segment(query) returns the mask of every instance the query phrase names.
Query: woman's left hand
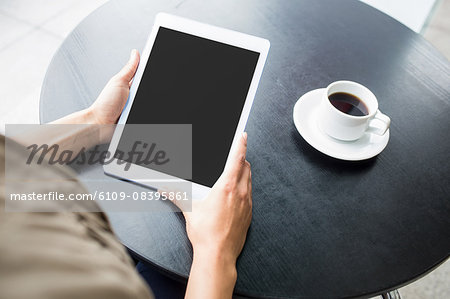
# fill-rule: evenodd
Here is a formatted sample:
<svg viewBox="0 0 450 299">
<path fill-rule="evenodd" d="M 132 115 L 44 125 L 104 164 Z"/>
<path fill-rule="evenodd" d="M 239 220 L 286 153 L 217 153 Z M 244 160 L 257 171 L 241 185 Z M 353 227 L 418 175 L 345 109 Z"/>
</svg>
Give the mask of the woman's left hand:
<svg viewBox="0 0 450 299">
<path fill-rule="evenodd" d="M 140 58 L 138 50 L 132 50 L 129 60 L 126 65 L 122 68 L 120 72 L 113 76 L 108 82 L 96 100 L 87 110 L 87 112 L 92 123 L 99 124 L 115 124 L 117 121 L 121 113 L 128 98 L 131 84 L 139 63 Z"/>
</svg>

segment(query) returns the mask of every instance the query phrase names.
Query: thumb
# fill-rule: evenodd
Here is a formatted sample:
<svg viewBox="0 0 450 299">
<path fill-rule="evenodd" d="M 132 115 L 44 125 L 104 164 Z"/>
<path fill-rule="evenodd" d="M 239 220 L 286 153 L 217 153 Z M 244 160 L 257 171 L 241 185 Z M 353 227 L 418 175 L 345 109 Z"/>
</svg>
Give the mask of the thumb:
<svg viewBox="0 0 450 299">
<path fill-rule="evenodd" d="M 234 175 L 235 175 L 240 172 L 245 164 L 246 160 L 247 142 L 247 134 L 248 133 L 244 132 L 237 142 L 234 145 L 232 149 L 226 165 L 225 168 L 224 172 L 228 172 Z"/>
<path fill-rule="evenodd" d="M 127 63 L 126 64 L 119 72 L 116 76 L 116 78 L 128 84 L 133 78 L 138 67 L 140 58 L 139 53 L 135 48 L 131 52 L 130 57 Z"/>
</svg>

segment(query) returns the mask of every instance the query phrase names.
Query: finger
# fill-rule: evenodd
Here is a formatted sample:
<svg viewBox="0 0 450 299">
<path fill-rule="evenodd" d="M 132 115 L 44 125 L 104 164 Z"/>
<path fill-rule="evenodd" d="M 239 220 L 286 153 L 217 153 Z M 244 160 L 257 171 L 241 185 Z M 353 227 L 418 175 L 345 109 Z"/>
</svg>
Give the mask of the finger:
<svg viewBox="0 0 450 299">
<path fill-rule="evenodd" d="M 127 63 L 126 64 L 120 71 L 117 75 L 118 79 L 129 84 L 130 82 L 133 78 L 138 67 L 140 58 L 139 53 L 135 48 L 131 52 L 130 57 Z"/>
<path fill-rule="evenodd" d="M 234 146 L 231 152 L 225 168 L 225 172 L 227 172 L 231 174 L 232 175 L 236 175 L 241 172 L 243 168 L 245 165 L 246 160 L 247 140 L 247 134 L 245 131 Z"/>
</svg>

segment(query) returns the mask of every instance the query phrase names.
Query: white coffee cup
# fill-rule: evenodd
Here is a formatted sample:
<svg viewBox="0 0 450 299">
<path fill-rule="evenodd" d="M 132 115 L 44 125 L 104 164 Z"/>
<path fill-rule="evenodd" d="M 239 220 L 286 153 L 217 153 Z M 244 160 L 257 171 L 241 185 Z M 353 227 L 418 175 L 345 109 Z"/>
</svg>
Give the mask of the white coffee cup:
<svg viewBox="0 0 450 299">
<path fill-rule="evenodd" d="M 390 118 L 382 113 L 378 108 L 378 101 L 374 94 L 366 87 L 358 83 L 350 81 L 337 81 L 330 84 L 325 90 L 322 97 L 318 115 L 318 123 L 321 130 L 330 136 L 336 139 L 346 141 L 353 141 L 359 139 L 366 133 L 371 133 L 379 135 L 384 135 L 390 126 Z M 368 114 L 360 116 L 351 115 L 341 111 L 330 103 L 329 96 L 339 92 L 347 93 L 357 97 L 366 106 Z"/>
</svg>

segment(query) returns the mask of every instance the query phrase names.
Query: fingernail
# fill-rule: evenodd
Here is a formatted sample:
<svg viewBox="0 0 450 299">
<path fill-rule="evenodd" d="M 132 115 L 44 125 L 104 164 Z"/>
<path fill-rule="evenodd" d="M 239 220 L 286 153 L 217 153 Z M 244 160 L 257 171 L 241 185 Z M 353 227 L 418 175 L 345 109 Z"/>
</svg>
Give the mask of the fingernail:
<svg viewBox="0 0 450 299">
<path fill-rule="evenodd" d="M 131 53 L 130 54 L 130 58 L 131 58 L 136 55 L 137 50 L 136 49 L 132 49 Z"/>
</svg>

